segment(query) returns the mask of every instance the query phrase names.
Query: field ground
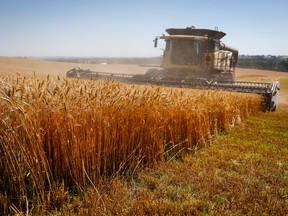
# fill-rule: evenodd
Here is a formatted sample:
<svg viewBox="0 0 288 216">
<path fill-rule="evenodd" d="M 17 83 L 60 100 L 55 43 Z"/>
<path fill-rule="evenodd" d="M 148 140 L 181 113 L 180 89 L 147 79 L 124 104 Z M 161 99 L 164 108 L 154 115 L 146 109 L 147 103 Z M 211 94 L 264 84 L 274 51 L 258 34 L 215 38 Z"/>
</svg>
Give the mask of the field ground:
<svg viewBox="0 0 288 216">
<path fill-rule="evenodd" d="M 48 61 L 37 59 L 13 58 L 8 58 L 0 57 L 0 74 L 8 74 L 13 75 L 19 74 L 29 76 L 34 76 L 34 74 L 37 76 L 48 76 L 46 75 L 55 76 L 61 76 L 65 77 L 67 71 L 73 68 L 80 66 L 84 69 L 89 69 L 104 72 L 129 73 L 144 73 L 148 69 L 144 67 L 139 67 L 136 65 L 112 64 L 114 65 L 90 64 L 68 63 L 64 62 L 60 62 Z"/>
<path fill-rule="evenodd" d="M 280 94 L 280 102 L 278 111 L 274 113 L 259 113 L 235 127 L 231 133 L 221 135 L 209 148 L 201 149 L 194 155 L 188 155 L 179 160 L 170 159 L 170 161 L 159 165 L 153 170 L 149 169 L 143 170 L 128 179 L 116 179 L 99 189 L 93 188 L 80 197 L 69 197 L 66 192 L 56 194 L 55 209 L 52 214 L 118 215 L 196 215 L 200 214 L 219 215 L 287 215 L 288 211 L 288 98 L 288 73 L 243 69 L 237 69 L 236 76 L 238 80 L 253 81 L 263 81 L 280 80 L 281 87 Z M 35 76 L 65 76 L 66 71 L 79 65 L 71 63 L 52 62 L 32 59 L 0 58 L 0 74 Z M 140 68 L 134 65 L 80 65 L 84 68 L 103 71 L 127 73 L 144 73 L 145 68 Z M 41 207 L 35 206 L 34 210 L 41 212 Z"/>
</svg>

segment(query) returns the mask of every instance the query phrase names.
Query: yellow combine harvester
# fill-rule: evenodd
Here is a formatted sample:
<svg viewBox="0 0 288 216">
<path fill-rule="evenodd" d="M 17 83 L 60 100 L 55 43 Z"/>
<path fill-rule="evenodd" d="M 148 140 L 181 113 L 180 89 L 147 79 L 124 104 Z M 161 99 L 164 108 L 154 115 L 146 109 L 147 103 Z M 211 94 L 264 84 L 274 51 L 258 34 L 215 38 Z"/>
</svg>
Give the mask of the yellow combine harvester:
<svg viewBox="0 0 288 216">
<path fill-rule="evenodd" d="M 164 70 L 161 71 L 163 76 L 174 77 L 185 77 L 204 78 L 211 80 L 229 81 L 234 80 L 235 65 L 238 59 L 238 50 L 221 43 L 220 39 L 225 36 L 225 33 L 216 30 L 198 29 L 192 27 L 184 29 L 167 29 L 166 31 L 170 36 L 166 36 L 156 37 L 154 41 L 154 46 L 157 47 L 158 39 L 163 39 L 166 41 L 166 45 L 163 56 L 163 62 L 162 66 Z M 157 75 L 160 72 L 155 70 L 150 70 L 148 73 Z"/>
<path fill-rule="evenodd" d="M 165 31 L 169 34 L 154 38 L 154 46 L 157 47 L 158 39 L 163 39 L 166 43 L 162 63 L 160 67 L 150 69 L 143 75 L 137 75 L 113 73 L 107 73 L 98 71 L 84 70 L 79 68 L 75 68 L 67 72 L 67 77 L 76 77 L 92 79 L 110 79 L 123 82 L 136 83 L 147 83 L 155 85 L 173 86 L 186 88 L 209 89 L 261 94 L 263 96 L 262 111 L 275 111 L 277 106 L 277 98 L 280 85 L 278 80 L 270 83 L 256 82 L 243 82 L 235 81 L 235 66 L 238 60 L 238 50 L 222 43 L 221 40 L 226 34 L 218 30 L 202 29 L 198 29 L 194 27 L 188 27 L 183 29 L 170 28 Z"/>
</svg>

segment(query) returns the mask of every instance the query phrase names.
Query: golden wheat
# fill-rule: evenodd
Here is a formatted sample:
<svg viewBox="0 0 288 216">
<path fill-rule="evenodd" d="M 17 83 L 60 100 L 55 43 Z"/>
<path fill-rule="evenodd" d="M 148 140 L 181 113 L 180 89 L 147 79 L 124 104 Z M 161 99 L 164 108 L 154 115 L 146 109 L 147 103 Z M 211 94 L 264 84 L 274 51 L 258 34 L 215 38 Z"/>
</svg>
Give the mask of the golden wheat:
<svg viewBox="0 0 288 216">
<path fill-rule="evenodd" d="M 77 191 L 85 190 L 89 185 L 98 183 L 108 177 L 132 173 L 139 167 L 153 167 L 156 163 L 172 158 L 180 152 L 189 152 L 209 143 L 219 130 L 226 132 L 242 119 L 251 114 L 259 111 L 261 100 L 259 95 L 172 88 L 143 85 L 129 85 L 110 81 L 68 80 L 61 78 L 35 78 L 1 76 L 0 81 L 0 170 L 2 174 L 0 178 L 0 195 L 8 194 L 8 199 L 13 199 L 17 196 L 20 203 L 24 201 L 20 197 L 32 197 L 37 194 L 43 202 L 47 199 L 46 192 L 58 183 L 62 182 L 72 190 Z"/>
</svg>

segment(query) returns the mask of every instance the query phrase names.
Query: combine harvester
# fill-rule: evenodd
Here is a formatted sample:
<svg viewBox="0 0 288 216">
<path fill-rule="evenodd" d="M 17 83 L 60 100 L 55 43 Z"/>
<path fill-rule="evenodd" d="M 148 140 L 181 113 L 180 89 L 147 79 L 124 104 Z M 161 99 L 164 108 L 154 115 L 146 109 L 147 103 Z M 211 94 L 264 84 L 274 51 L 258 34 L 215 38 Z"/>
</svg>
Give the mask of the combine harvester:
<svg viewBox="0 0 288 216">
<path fill-rule="evenodd" d="M 151 68 L 144 74 L 137 74 L 137 75 L 113 73 L 99 72 L 77 68 L 67 71 L 67 77 L 75 77 L 89 79 L 109 79 L 122 82 L 147 84 L 178 87 L 184 88 L 207 89 L 260 94 L 263 96 L 262 107 L 262 111 L 275 111 L 277 106 L 277 97 L 280 84 L 277 80 L 270 83 L 256 82 L 247 82 L 235 81 L 235 68 L 238 58 L 238 50 L 226 45 L 219 40 L 227 34 L 218 30 L 202 29 L 198 29 L 194 27 L 188 27 L 184 29 L 169 28 L 165 31 L 170 35 L 165 35 L 155 38 L 153 46 L 157 47 L 158 39 L 163 39 L 166 43 L 161 66 L 157 68 Z"/>
</svg>

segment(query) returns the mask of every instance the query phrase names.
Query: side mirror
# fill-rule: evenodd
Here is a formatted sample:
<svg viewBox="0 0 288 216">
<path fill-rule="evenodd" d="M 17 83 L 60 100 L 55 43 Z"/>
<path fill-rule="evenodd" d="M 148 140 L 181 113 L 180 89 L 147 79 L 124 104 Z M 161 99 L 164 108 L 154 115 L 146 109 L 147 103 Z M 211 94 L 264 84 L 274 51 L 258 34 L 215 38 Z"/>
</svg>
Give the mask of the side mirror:
<svg viewBox="0 0 288 216">
<path fill-rule="evenodd" d="M 157 37 L 153 40 L 154 44 L 155 49 L 156 48 L 158 44 L 158 37 Z"/>
</svg>

